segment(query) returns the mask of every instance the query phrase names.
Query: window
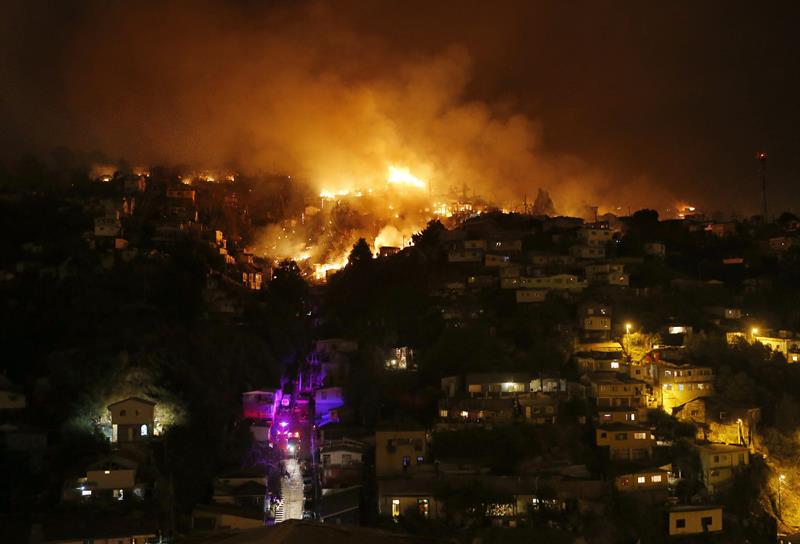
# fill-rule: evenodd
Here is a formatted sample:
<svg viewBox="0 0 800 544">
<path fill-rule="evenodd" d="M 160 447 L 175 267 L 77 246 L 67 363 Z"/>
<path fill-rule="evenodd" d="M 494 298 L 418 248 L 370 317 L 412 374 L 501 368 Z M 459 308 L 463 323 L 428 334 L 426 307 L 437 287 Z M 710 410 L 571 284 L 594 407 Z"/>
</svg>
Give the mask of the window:
<svg viewBox="0 0 800 544">
<path fill-rule="evenodd" d="M 429 499 L 418 499 L 417 504 L 418 502 L 418 510 L 421 515 L 426 518 L 429 517 Z"/>
<path fill-rule="evenodd" d="M 610 363 L 610 367 L 613 369 L 618 369 L 619 367 L 619 362 L 615 361 L 613 361 Z"/>
<path fill-rule="evenodd" d="M 119 413 L 120 416 L 125 416 L 127 415 L 127 411 L 125 409 L 121 409 Z"/>
<path fill-rule="evenodd" d="M 342 464 L 348 464 L 352 462 L 352 455 L 348 454 L 343 454 L 342 457 Z"/>
<path fill-rule="evenodd" d="M 678 387 L 679 391 L 684 391 L 685 387 L 684 384 L 679 384 Z"/>
<path fill-rule="evenodd" d="M 601 438 L 607 438 L 607 434 L 606 432 L 602 432 L 600 435 Z"/>
<path fill-rule="evenodd" d="M 402 461 L 402 463 L 403 471 L 407 471 L 408 467 L 410 464 L 410 457 L 408 456 L 403 456 Z"/>
<path fill-rule="evenodd" d="M 646 477 L 644 476 L 640 476 L 638 477 L 637 478 L 637 483 L 642 484 L 646 483 Z"/>
<path fill-rule="evenodd" d="M 396 518 L 400 516 L 400 500 L 398 499 L 392 499 L 392 508 L 391 513 L 393 518 Z"/>
<path fill-rule="evenodd" d="M 636 414 L 632 413 L 630 415 L 630 419 L 631 421 L 635 421 L 636 419 Z"/>
<path fill-rule="evenodd" d="M 714 463 L 718 463 L 720 459 L 719 455 L 715 455 L 714 457 L 713 455 L 713 461 Z"/>
<path fill-rule="evenodd" d="M 449 417 L 448 416 L 448 410 L 444 409 L 443 409 L 438 413 L 440 413 L 440 417 L 445 418 Z"/>
<path fill-rule="evenodd" d="M 662 480 L 662 476 L 660 475 L 655 475 L 651 476 L 651 482 L 656 483 L 660 483 Z"/>
<path fill-rule="evenodd" d="M 422 456 L 417 456 L 416 460 L 417 464 L 422 464 L 424 461 L 424 457 Z"/>
<path fill-rule="evenodd" d="M 698 414 L 698 410 L 691 410 L 690 413 L 691 416 L 697 416 Z"/>
<path fill-rule="evenodd" d="M 636 432 L 638 433 L 634 433 L 634 439 L 639 440 L 643 440 L 647 438 L 646 433 L 644 432 Z"/>
<path fill-rule="evenodd" d="M 615 436 L 615 440 L 626 440 L 629 438 L 628 437 L 627 433 L 616 433 Z"/>
<path fill-rule="evenodd" d="M 679 518 L 675 520 L 675 527 L 678 528 L 685 528 L 686 526 L 686 520 L 683 518 Z"/>
<path fill-rule="evenodd" d="M 701 526 L 705 528 L 711 525 L 712 525 L 713 521 L 711 516 L 705 516 L 701 518 Z"/>
<path fill-rule="evenodd" d="M 147 436 L 148 434 L 148 429 L 146 424 L 142 424 L 140 428 L 140 435 L 143 436 Z"/>
<path fill-rule="evenodd" d="M 324 465 L 329 465 L 331 462 L 331 455 L 329 454 L 323 454 L 322 459 L 323 466 Z"/>
</svg>

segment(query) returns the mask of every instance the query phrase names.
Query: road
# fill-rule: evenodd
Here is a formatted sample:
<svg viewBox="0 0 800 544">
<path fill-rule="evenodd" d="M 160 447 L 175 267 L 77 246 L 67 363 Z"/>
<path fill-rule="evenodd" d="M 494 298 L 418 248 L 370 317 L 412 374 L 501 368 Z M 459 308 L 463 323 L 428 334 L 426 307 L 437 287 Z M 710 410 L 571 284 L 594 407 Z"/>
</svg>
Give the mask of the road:
<svg viewBox="0 0 800 544">
<path fill-rule="evenodd" d="M 300 465 L 296 459 L 292 458 L 287 458 L 281 462 L 282 469 L 284 476 L 281 480 L 281 493 L 284 503 L 284 520 L 293 519 L 303 519 L 304 502 L 303 475 Z"/>
</svg>

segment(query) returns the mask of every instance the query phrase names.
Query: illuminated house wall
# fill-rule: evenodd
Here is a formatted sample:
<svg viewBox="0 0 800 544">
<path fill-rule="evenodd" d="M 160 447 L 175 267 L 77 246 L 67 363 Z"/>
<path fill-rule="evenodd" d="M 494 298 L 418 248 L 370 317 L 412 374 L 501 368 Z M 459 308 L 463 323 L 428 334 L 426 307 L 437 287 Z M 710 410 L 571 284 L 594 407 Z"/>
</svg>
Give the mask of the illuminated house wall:
<svg viewBox="0 0 800 544">
<path fill-rule="evenodd" d="M 112 429 L 112 442 L 137 442 L 146 440 L 152 435 L 154 426 L 154 413 L 155 403 L 138 397 L 131 397 L 107 406 L 111 413 Z"/>
</svg>

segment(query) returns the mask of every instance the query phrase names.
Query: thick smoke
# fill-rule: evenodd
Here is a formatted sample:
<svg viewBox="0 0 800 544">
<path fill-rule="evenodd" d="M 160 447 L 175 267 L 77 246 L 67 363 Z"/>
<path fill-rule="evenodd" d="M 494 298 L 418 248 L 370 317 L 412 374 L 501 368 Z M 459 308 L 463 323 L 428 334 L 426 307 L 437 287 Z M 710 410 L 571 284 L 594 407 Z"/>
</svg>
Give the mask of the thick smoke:
<svg viewBox="0 0 800 544">
<path fill-rule="evenodd" d="M 431 184 L 433 193 L 464 187 L 504 205 L 532 199 L 540 187 L 548 188 L 559 213 L 580 213 L 586 205 L 627 206 L 633 203 L 613 191 L 614 184 L 576 158 L 541 153 L 542 127 L 535 120 L 515 112 L 507 101 L 498 104 L 466 98 L 473 71 L 470 52 L 457 43 L 411 52 L 366 31 L 357 31 L 335 4 L 178 3 L 101 3 L 72 8 L 66 28 L 59 31 L 57 47 L 38 52 L 57 67 L 44 79 L 19 70 L 17 79 L 9 82 L 4 115 L 13 126 L 24 126 L 28 142 L 41 148 L 63 144 L 79 150 L 95 150 L 139 164 L 185 164 L 200 168 L 234 167 L 242 171 L 286 172 L 307 179 L 320 190 L 362 187 L 385 182 L 388 164 L 402 165 Z M 57 86 L 46 91 L 28 92 L 33 83 Z M 36 108 L 39 100 L 48 102 L 47 108 Z"/>
</svg>

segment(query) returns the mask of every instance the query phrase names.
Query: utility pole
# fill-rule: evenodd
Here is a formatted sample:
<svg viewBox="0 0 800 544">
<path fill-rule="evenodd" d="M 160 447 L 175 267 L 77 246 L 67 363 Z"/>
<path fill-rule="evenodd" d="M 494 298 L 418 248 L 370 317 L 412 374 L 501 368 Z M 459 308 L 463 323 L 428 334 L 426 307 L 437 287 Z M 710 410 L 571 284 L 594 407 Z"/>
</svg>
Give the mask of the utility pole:
<svg viewBox="0 0 800 544">
<path fill-rule="evenodd" d="M 760 151 L 762 152 L 757 153 L 757 159 L 759 160 L 760 166 L 759 170 L 760 174 L 762 193 L 762 220 L 764 223 L 768 222 L 767 188 L 767 181 L 766 177 L 767 161 L 768 156 L 766 152 Z"/>
</svg>

